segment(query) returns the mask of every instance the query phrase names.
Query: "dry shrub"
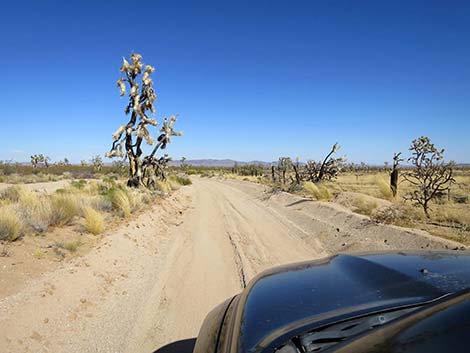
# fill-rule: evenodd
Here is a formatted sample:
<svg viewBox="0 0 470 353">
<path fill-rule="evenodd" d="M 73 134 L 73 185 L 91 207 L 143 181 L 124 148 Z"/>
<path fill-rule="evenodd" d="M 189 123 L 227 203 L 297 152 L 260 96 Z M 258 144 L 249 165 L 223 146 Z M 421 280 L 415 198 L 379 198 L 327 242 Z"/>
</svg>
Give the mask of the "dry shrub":
<svg viewBox="0 0 470 353">
<path fill-rule="evenodd" d="M 331 200 L 332 196 L 328 189 L 325 186 L 313 183 L 314 182 L 304 182 L 303 185 L 303 189 L 307 192 L 317 200 Z"/>
<path fill-rule="evenodd" d="M 84 227 L 85 225 L 86 230 L 95 235 L 102 233 L 104 230 L 104 218 L 102 214 L 91 207 L 87 206 L 88 207 L 84 207 L 82 211 L 84 216 L 85 222 Z"/>
<path fill-rule="evenodd" d="M 386 224 L 392 224 L 400 226 L 411 226 L 413 222 L 422 220 L 424 216 L 423 212 L 419 209 L 408 204 L 402 204 L 400 205 L 393 205 L 379 209 L 371 216 L 375 221 Z"/>
<path fill-rule="evenodd" d="M 370 216 L 373 214 L 376 209 L 377 209 L 378 205 L 376 201 L 372 201 L 364 197 L 358 195 L 358 196 L 352 199 L 351 203 L 354 208 L 354 212 L 365 215 Z"/>
<path fill-rule="evenodd" d="M 51 207 L 52 211 L 51 218 L 51 225 L 62 226 L 70 224 L 74 217 L 79 215 L 81 206 L 79 198 L 74 194 L 56 194 L 51 197 Z"/>
<path fill-rule="evenodd" d="M 0 211 L 0 240 L 14 241 L 21 237 L 24 233 L 25 229 L 24 225 L 20 216 L 16 210 L 10 207 L 3 207 Z"/>
<path fill-rule="evenodd" d="M 382 176 L 377 176 L 376 181 L 377 186 L 379 191 L 380 197 L 381 197 L 387 200 L 391 200 L 393 197 L 392 191 L 389 184 L 386 181 Z"/>
</svg>

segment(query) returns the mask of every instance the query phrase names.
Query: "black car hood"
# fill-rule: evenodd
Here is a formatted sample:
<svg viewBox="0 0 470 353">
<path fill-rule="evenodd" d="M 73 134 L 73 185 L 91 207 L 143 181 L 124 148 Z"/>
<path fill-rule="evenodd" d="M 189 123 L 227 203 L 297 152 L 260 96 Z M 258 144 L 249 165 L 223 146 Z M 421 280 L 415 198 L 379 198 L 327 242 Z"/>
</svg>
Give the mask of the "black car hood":
<svg viewBox="0 0 470 353">
<path fill-rule="evenodd" d="M 323 260 L 278 267 L 263 273 L 253 280 L 250 284 L 240 295 L 235 316 L 233 344 L 236 352 L 260 352 L 279 343 L 284 333 L 305 329 L 315 323 L 325 324 L 330 320 L 370 311 L 431 300 L 470 287 L 470 254 L 466 252 L 423 252 L 421 253 L 399 253 L 351 255 L 337 255 Z"/>
</svg>

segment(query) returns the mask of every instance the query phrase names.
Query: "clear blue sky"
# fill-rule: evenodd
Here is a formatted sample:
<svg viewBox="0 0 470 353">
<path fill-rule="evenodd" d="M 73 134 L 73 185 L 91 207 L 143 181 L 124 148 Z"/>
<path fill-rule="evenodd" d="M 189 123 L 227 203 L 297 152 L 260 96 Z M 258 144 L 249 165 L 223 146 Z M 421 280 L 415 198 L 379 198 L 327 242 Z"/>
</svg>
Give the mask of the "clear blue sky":
<svg viewBox="0 0 470 353">
<path fill-rule="evenodd" d="M 68 158 L 75 162 L 108 151 L 112 134 L 126 119 L 123 112 L 126 101 L 120 97 L 115 86 L 122 57 L 133 50 L 143 55 L 145 62 L 156 66 L 154 80 L 158 96 L 156 118 L 179 112 L 178 127 L 186 133 L 184 137 L 174 139 L 168 150 L 175 158 L 231 158 L 241 160 L 274 160 L 281 155 L 319 159 L 337 140 L 350 161 L 376 163 L 389 160 L 395 151 L 406 151 L 412 138 L 427 134 L 440 147 L 446 148 L 447 158 L 470 163 L 470 1 L 313 1 L 183 1 L 131 1 L 9 1 L 3 3 L 0 18 L 0 35 L 2 76 L 0 90 L 1 133 L 0 159 L 28 160 L 31 153 L 45 153 L 55 159 Z"/>
</svg>

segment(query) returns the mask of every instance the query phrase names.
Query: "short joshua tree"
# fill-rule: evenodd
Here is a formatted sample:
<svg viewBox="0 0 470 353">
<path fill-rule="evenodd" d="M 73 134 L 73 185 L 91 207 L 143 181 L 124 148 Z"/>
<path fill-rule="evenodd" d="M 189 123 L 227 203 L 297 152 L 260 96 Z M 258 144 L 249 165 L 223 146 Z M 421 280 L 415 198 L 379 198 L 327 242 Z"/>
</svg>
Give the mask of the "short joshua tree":
<svg viewBox="0 0 470 353">
<path fill-rule="evenodd" d="M 405 199 L 411 200 L 416 206 L 421 206 L 426 216 L 430 218 L 430 209 L 429 202 L 435 198 L 440 194 L 448 190 L 455 181 L 453 177 L 454 162 L 445 163 L 443 160 L 444 149 L 438 150 L 428 137 L 422 135 L 420 138 L 413 140 L 409 149 L 412 151 L 412 156 L 407 160 L 414 168 L 403 174 L 404 178 L 414 186 L 414 190 L 405 196 Z"/>
</svg>

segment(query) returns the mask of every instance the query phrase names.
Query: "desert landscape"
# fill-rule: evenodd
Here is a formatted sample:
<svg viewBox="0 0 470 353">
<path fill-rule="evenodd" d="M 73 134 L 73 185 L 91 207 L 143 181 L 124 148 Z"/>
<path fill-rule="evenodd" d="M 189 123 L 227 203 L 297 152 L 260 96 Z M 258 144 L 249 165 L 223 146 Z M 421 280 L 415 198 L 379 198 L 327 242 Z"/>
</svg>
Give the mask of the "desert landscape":
<svg viewBox="0 0 470 353">
<path fill-rule="evenodd" d="M 2 13 L 2 61 L 0 172 L 0 353 L 34 352 L 173 353 L 179 342 L 193 343 L 207 314 L 216 306 L 246 289 L 260 273 L 273 267 L 346 254 L 444 250 L 450 257 L 470 251 L 470 75 L 468 62 L 469 8 L 441 3 L 304 1 L 218 2 L 45 2 L 7 2 Z M 289 337 L 278 329 L 272 352 L 307 352 L 307 346 L 325 350 L 399 317 L 387 311 L 397 297 L 379 297 L 387 316 L 358 320 L 341 331 L 330 321 L 332 336 L 322 336 L 324 327 L 308 332 L 304 317 L 291 319 L 304 326 Z M 405 287 L 401 305 L 405 305 L 405 293 L 424 306 L 454 293 L 431 291 L 423 279 L 421 292 Z M 246 320 L 234 299 L 217 317 L 237 324 Z M 231 336 L 217 332 L 203 344 L 239 346 Z M 377 281 L 370 291 L 382 295 L 383 282 Z M 400 272 L 391 266 L 377 274 Z M 424 267 L 415 273 L 427 275 L 430 271 Z"/>
<path fill-rule="evenodd" d="M 2 237 L 1 275 L 0 324 L 3 333 L 0 344 L 6 352 L 76 352 L 150 352 L 171 342 L 196 337 L 202 321 L 211 308 L 241 290 L 258 273 L 273 266 L 323 257 L 340 252 L 354 252 L 422 249 L 444 249 L 460 251 L 468 248 L 469 240 L 467 219 L 469 204 L 445 199 L 433 205 L 433 215 L 430 221 L 414 207 L 379 191 L 387 172 L 370 170 L 339 175 L 337 180 L 321 183 L 314 189 L 310 184 L 289 193 L 270 180 L 270 167 L 232 167 L 194 167 L 185 164 L 170 168 L 168 179 L 152 191 L 125 187 L 126 179 L 109 167 L 89 173 L 90 179 L 68 179 L 81 169 L 72 166 L 70 174 L 50 176 L 58 181 L 19 184 L 20 174 L 4 174 L 5 180 L 15 180 L 15 184 L 1 183 L 2 221 L 14 211 L 23 233 L 10 239 Z M 468 194 L 469 178 L 467 170 L 457 170 L 459 186 L 455 194 L 457 201 Z M 394 219 L 383 219 L 381 214 L 396 210 Z M 259 176 L 244 176 L 246 170 Z M 18 170 L 26 171 L 29 167 L 17 166 Z M 403 207 L 408 207 L 405 215 L 400 213 Z M 48 171 L 42 167 L 40 178 Z M 89 215 L 90 207 L 96 214 Z"/>
</svg>

